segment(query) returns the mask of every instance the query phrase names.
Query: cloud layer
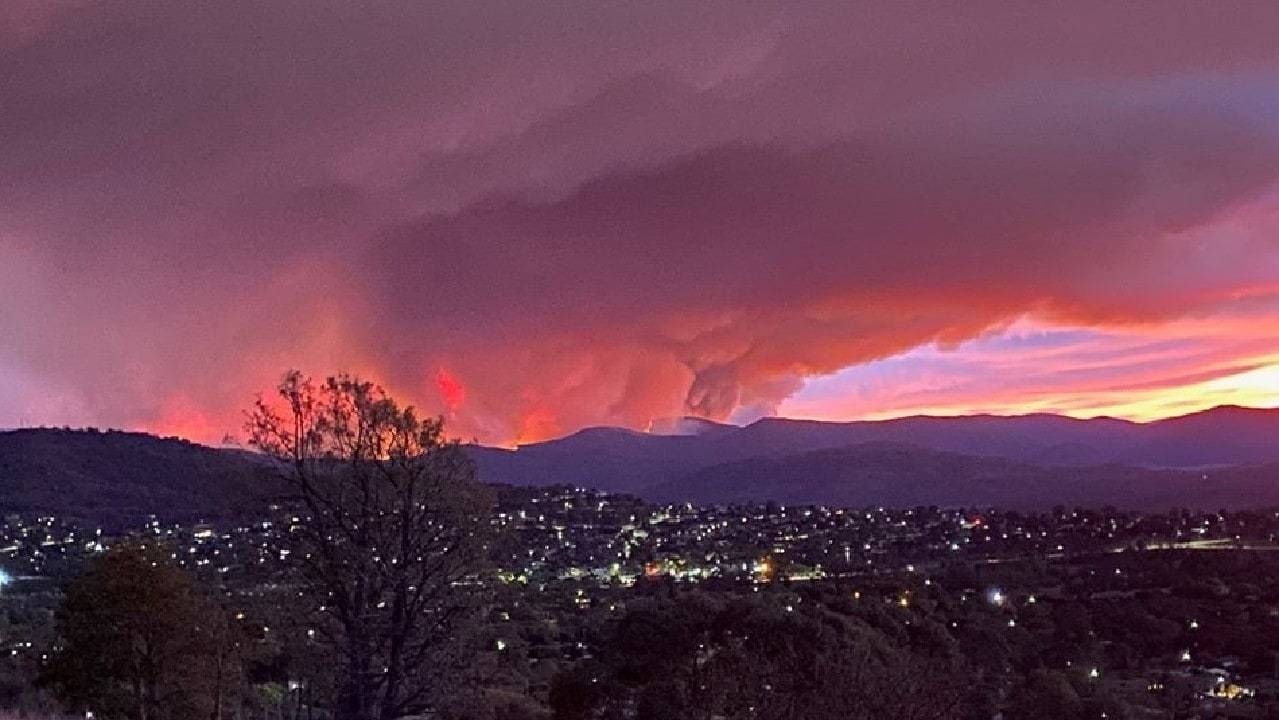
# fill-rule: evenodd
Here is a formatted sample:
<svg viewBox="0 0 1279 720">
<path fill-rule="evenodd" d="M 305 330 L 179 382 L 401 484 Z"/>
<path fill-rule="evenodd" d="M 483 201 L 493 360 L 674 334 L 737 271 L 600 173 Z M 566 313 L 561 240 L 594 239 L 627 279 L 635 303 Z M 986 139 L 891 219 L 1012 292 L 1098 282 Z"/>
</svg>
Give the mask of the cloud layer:
<svg viewBox="0 0 1279 720">
<path fill-rule="evenodd" d="M 1127 4 L 1088 2 L 1034 11 L 1005 3 L 845 5 L 777 3 L 468 3 L 368 4 L 338 2 L 61 4 L 20 0 L 0 12 L 0 86 L 4 87 L 0 164 L 0 423 L 126 424 L 213 440 L 238 427 L 238 409 L 286 368 L 360 371 L 453 420 L 457 431 L 497 443 L 535 439 L 602 422 L 638 426 L 684 412 L 741 419 L 812 401 L 866 415 L 904 404 L 840 405 L 855 390 L 811 379 L 930 345 L 952 348 L 1028 317 L 1039 325 L 1155 333 L 1195 317 L 1246 323 L 1257 340 L 1245 350 L 1201 333 L 1180 339 L 1244 372 L 1273 350 L 1255 329 L 1279 325 L 1238 308 L 1279 296 L 1279 48 L 1279 8 L 1259 3 L 1219 14 L 1201 3 Z M 911 406 L 983 407 L 980 398 L 939 396 Z M 1158 376 L 1187 378 L 1203 369 L 1189 361 Z"/>
</svg>

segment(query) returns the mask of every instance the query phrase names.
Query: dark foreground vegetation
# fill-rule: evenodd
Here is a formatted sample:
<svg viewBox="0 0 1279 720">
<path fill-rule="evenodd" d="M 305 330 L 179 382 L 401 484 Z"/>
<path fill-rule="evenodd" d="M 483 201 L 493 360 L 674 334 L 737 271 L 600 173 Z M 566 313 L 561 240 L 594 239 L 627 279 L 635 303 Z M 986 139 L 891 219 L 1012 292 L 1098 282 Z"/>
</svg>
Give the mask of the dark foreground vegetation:
<svg viewBox="0 0 1279 720">
<path fill-rule="evenodd" d="M 599 590 L 584 604 L 577 590 L 497 584 L 468 618 L 431 650 L 434 666 L 413 677 L 425 700 L 414 712 L 437 718 L 993 718 L 1140 718 L 1279 717 L 1279 581 L 1279 556 L 1256 550 L 1149 550 L 1131 554 L 1091 554 L 1064 560 L 974 566 L 959 562 L 932 573 L 896 573 L 815 581 L 681 582 L 664 576 Z M 4 701 L 13 707 L 92 710 L 98 718 L 209 718 L 352 717 L 340 708 L 345 660 L 306 623 L 301 599 L 286 587 L 261 588 L 258 597 L 225 597 L 226 610 L 167 554 L 142 545 L 122 544 L 92 560 L 88 571 L 71 583 L 56 617 L 57 650 L 44 660 L 21 653 L 5 662 Z M 30 633 L 37 621 L 20 628 L 20 596 L 7 606 L 10 632 Z"/>
</svg>

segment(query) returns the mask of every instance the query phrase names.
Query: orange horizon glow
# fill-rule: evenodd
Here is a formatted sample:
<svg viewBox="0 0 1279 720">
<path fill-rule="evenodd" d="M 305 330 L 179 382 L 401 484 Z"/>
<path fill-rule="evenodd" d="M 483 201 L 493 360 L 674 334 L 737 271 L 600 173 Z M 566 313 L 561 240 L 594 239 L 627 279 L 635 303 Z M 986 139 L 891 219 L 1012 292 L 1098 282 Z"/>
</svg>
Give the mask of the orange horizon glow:
<svg viewBox="0 0 1279 720">
<path fill-rule="evenodd" d="M 1025 397 L 964 405 L 915 405 L 847 417 L 818 413 L 785 415 L 792 419 L 833 421 L 854 420 L 886 420 L 915 416 L 939 416 L 992 415 L 1015 416 L 1037 414 L 1053 414 L 1082 419 L 1113 418 L 1143 423 L 1182 416 L 1222 406 L 1233 406 L 1255 409 L 1279 409 L 1279 360 L 1272 364 L 1244 372 L 1189 385 L 1140 393 L 1135 397 L 1116 397 L 1117 393 L 1102 392 L 1079 396 L 1052 392 L 1030 393 Z"/>
<path fill-rule="evenodd" d="M 1186 415 L 1222 406 L 1235 406 L 1257 409 L 1279 409 L 1279 364 L 1278 360 L 1272 364 L 1253 370 L 1182 387 L 1154 390 L 1124 399 L 1103 393 L 1072 397 L 1050 392 L 1018 398 L 995 399 L 982 403 L 948 405 L 944 404 L 904 406 L 882 411 L 848 415 L 812 412 L 793 412 L 779 415 L 790 419 L 826 421 L 883 420 L 916 416 L 952 417 L 974 415 L 1016 416 L 1038 414 L 1053 414 L 1082 419 L 1109 417 L 1142 423 Z M 160 436 L 174 436 L 205 444 L 218 445 L 228 436 L 235 436 L 234 428 L 228 430 L 185 398 L 167 403 L 160 419 L 136 428 Z M 544 406 L 524 414 L 518 435 L 505 441 L 487 442 L 491 446 L 511 449 L 568 435 L 581 428 L 565 429 L 560 427 L 553 412 Z"/>
<path fill-rule="evenodd" d="M 954 347 L 923 346 L 887 359 L 854 365 L 830 376 L 813 376 L 767 415 L 819 421 L 883 420 L 908 416 L 1017 415 L 1049 413 L 1078 418 L 1112 417 L 1141 422 L 1185 415 L 1220 406 L 1279 409 L 1279 356 L 1271 339 L 1279 336 L 1279 311 L 1266 307 L 1261 312 L 1192 316 L 1161 323 L 1107 328 L 1057 325 L 1029 316 Z M 452 364 L 439 366 L 419 388 L 422 398 L 388 386 L 388 391 L 405 403 L 445 415 L 451 436 L 511 448 L 561 437 L 591 425 L 629 426 L 606 418 L 597 422 L 573 423 L 558 412 L 554 400 L 528 387 L 513 407 L 469 403 L 471 389 Z M 241 409 L 208 407 L 189 394 L 179 393 L 161 403 L 154 420 L 136 426 L 145 431 L 213 445 L 240 434 Z M 656 423 L 683 414 L 676 409 L 666 416 L 645 417 L 631 429 L 647 431 Z M 494 431 L 503 412 L 517 415 L 509 435 Z M 710 419 L 744 424 L 759 416 Z M 366 377 L 381 380 L 365 361 Z"/>
<path fill-rule="evenodd" d="M 1272 307 L 1261 313 L 1189 317 L 1158 324 L 1112 328 L 1060 327 L 1026 317 L 1005 329 L 946 351 L 926 347 L 872 364 L 880 367 L 849 368 L 846 378 L 814 379 L 806 390 L 783 402 L 778 413 L 788 417 L 817 420 L 884 419 L 916 415 L 952 416 L 977 414 L 1014 415 L 1048 413 L 1080 418 L 1111 417 L 1141 422 L 1180 416 L 1224 405 L 1266 409 L 1279 408 L 1279 353 L 1275 349 L 1279 320 Z"/>
</svg>

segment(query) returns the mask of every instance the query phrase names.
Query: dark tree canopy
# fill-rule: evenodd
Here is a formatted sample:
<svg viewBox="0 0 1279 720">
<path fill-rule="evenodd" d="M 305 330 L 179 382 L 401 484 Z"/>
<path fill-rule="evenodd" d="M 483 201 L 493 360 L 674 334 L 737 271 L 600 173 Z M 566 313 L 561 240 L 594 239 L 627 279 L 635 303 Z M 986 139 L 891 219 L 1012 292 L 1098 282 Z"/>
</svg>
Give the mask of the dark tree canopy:
<svg viewBox="0 0 1279 720">
<path fill-rule="evenodd" d="M 457 443 L 445 438 L 442 419 L 419 417 L 413 407 L 402 407 L 375 384 L 343 374 L 318 384 L 294 371 L 278 386 L 278 402 L 257 401 L 248 421 L 252 444 L 274 459 L 281 476 L 294 488 L 304 516 L 290 528 L 290 542 L 306 607 L 297 608 L 313 629 L 316 642 L 331 651 L 341 670 L 335 706 L 337 720 L 389 720 L 430 708 L 445 688 L 438 677 L 455 655 L 464 623 L 474 616 L 482 597 L 479 573 L 483 568 L 491 496 L 476 480 L 474 466 Z"/>
<path fill-rule="evenodd" d="M 946 720 L 960 717 L 966 690 L 953 666 L 913 655 L 860 621 L 819 607 L 786 605 L 746 598 L 729 600 L 693 594 L 683 598 L 643 601 L 625 613 L 598 643 L 603 652 L 556 679 L 550 699 L 559 720 L 632 718 L 639 720 L 737 718 L 765 720 L 843 720 L 853 719 Z"/>
<path fill-rule="evenodd" d="M 154 544 L 131 544 L 116 547 L 93 561 L 85 574 L 71 584 L 56 619 L 63 646 L 51 662 L 44 679 L 69 706 L 105 719 L 184 720 L 191 718 L 221 718 L 231 695 L 242 686 L 238 659 L 240 640 L 222 609 L 198 593 L 190 577 L 172 562 L 170 551 Z"/>
</svg>

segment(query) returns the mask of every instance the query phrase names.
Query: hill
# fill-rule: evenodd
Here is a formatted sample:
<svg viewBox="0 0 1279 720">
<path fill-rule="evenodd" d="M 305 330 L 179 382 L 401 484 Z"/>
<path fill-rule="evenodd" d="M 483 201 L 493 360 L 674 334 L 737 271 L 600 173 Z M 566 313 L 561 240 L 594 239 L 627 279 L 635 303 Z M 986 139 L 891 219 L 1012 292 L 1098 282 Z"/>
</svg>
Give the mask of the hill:
<svg viewBox="0 0 1279 720">
<path fill-rule="evenodd" d="M 1128 507 L 1279 505 L 1279 411 L 1226 407 L 1146 424 L 1108 418 L 1081 420 L 1052 415 L 940 417 L 837 423 L 767 418 L 742 428 L 681 418 L 656 426 L 661 433 L 592 427 L 559 439 L 509 449 L 469 446 L 484 482 L 513 485 L 575 485 L 663 500 L 723 503 L 749 500 L 853 505 L 976 504 L 1043 507 L 1058 504 L 1111 504 Z M 155 515 L 173 519 L 226 517 L 261 507 L 282 492 L 252 454 L 137 433 L 40 429 L 0 432 L 0 512 L 30 511 L 55 513 L 109 522 Z"/>
<path fill-rule="evenodd" d="M 0 433 L 0 510 L 7 512 L 46 512 L 109 523 L 134 521 L 151 513 L 167 519 L 211 518 L 231 516 L 267 503 L 274 486 L 250 453 L 215 449 L 174 438 L 161 438 L 143 433 L 87 430 L 26 429 Z"/>
<path fill-rule="evenodd" d="M 975 505 L 1023 509 L 1067 505 L 1162 509 L 1176 506 L 1231 508 L 1279 504 L 1279 464 L 1237 467 L 1208 471 L 1144 468 L 1120 465 L 1077 467 L 1047 467 L 1001 458 L 973 456 L 889 443 L 870 443 L 843 448 L 813 451 L 802 454 L 744 460 L 713 466 L 648 491 L 654 499 L 715 504 L 729 504 L 767 498 L 787 505 L 819 504 L 855 507 L 877 505 L 905 507 L 927 505 L 952 506 Z"/>
</svg>

